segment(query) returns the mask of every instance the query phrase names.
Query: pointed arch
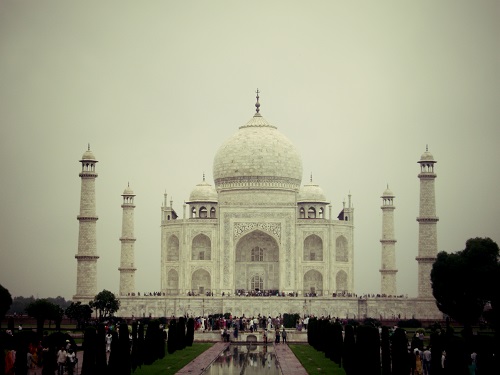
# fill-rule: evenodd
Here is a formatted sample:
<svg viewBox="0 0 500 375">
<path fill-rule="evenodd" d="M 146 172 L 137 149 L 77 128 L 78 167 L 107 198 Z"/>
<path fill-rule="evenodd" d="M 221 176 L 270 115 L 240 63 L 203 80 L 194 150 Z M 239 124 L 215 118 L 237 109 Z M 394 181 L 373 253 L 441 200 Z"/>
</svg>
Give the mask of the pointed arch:
<svg viewBox="0 0 500 375">
<path fill-rule="evenodd" d="M 252 288 L 252 278 L 258 276 L 262 278 L 262 287 L 258 289 L 269 290 L 279 290 L 279 245 L 276 239 L 268 233 L 256 229 L 242 236 L 236 244 L 235 251 L 235 262 L 234 281 L 235 289 L 247 290 Z"/>
<path fill-rule="evenodd" d="M 336 256 L 335 260 L 338 261 L 342 262 L 346 262 L 349 260 L 348 249 L 348 242 L 346 238 L 342 235 L 340 235 L 336 240 Z"/>
<path fill-rule="evenodd" d="M 349 291 L 348 290 L 348 277 L 347 273 L 343 270 L 341 270 L 337 272 L 336 279 L 336 289 L 338 293 L 345 292 Z"/>
<path fill-rule="evenodd" d="M 316 210 L 313 206 L 309 207 L 308 212 L 308 218 L 316 218 Z"/>
<path fill-rule="evenodd" d="M 176 235 L 171 235 L 168 240 L 167 243 L 167 261 L 178 261 L 179 259 L 179 241 Z"/>
<path fill-rule="evenodd" d="M 323 261 L 323 240 L 318 236 L 313 234 L 306 237 L 304 241 L 304 252 L 303 257 L 304 261 Z"/>
<path fill-rule="evenodd" d="M 199 234 L 193 238 L 192 243 L 191 260 L 211 260 L 211 241 L 209 237 L 204 234 Z"/>
<path fill-rule="evenodd" d="M 191 290 L 193 293 L 202 295 L 211 290 L 211 277 L 208 271 L 204 269 L 199 269 L 192 273 L 191 284 Z"/>
<path fill-rule="evenodd" d="M 202 206 L 199 210 L 199 218 L 207 218 L 208 216 L 208 212 L 206 207 L 204 206 Z"/>
<path fill-rule="evenodd" d="M 315 270 L 308 270 L 304 275 L 303 279 L 304 291 L 304 295 L 310 294 L 317 295 L 322 295 L 323 289 L 323 276 L 319 271 Z"/>
<path fill-rule="evenodd" d="M 167 274 L 167 294 L 174 295 L 178 294 L 179 282 L 178 272 L 174 269 L 170 269 Z"/>
</svg>

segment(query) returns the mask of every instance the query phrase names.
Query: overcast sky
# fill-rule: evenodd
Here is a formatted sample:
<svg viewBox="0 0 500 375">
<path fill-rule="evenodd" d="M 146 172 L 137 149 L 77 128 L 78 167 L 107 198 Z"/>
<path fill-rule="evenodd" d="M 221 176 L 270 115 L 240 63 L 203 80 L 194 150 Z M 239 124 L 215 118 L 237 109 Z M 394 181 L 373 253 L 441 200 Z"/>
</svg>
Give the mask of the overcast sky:
<svg viewBox="0 0 500 375">
<path fill-rule="evenodd" d="M 450 252 L 463 249 L 469 237 L 488 237 L 500 242 L 500 21 L 500 2 L 496 1 L 170 1 L 126 2 L 0 1 L 0 198 L 0 282 L 13 296 L 72 297 L 76 291 L 76 263 L 80 185 L 80 159 L 89 142 L 98 161 L 96 186 L 97 204 L 98 288 L 118 292 L 123 189 L 129 184 L 136 194 L 135 225 L 136 286 L 140 292 L 160 289 L 160 209 L 165 189 L 182 217 L 182 205 L 205 172 L 212 185 L 212 161 L 219 146 L 254 115 L 255 89 L 261 89 L 261 114 L 296 145 L 303 159 L 304 184 L 311 173 L 331 202 L 336 217 L 350 191 L 355 209 L 355 292 L 380 292 L 381 234 L 381 195 L 387 183 L 396 196 L 395 226 L 398 292 L 414 297 L 417 292 L 418 206 L 419 198 L 418 161 L 427 143 L 437 162 L 438 249 Z"/>
</svg>

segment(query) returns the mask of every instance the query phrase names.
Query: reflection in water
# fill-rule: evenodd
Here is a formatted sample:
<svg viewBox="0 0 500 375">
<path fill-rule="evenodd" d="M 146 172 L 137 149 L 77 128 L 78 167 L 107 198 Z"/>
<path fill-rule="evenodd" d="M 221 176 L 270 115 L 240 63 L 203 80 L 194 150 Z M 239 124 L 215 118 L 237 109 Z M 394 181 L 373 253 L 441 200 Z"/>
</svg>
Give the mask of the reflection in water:
<svg viewBox="0 0 500 375">
<path fill-rule="evenodd" d="M 251 375 L 256 374 L 277 375 L 281 374 L 274 352 L 273 346 L 259 345 L 252 344 L 248 345 L 230 345 L 214 362 L 204 373 L 208 375 L 231 374 L 240 374 Z"/>
</svg>

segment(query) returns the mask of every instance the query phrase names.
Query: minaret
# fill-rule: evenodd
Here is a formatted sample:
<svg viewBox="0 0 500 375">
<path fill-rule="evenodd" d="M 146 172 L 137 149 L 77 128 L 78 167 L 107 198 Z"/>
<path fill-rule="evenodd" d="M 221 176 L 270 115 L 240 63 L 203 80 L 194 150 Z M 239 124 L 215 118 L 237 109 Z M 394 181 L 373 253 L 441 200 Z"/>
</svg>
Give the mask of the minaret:
<svg viewBox="0 0 500 375">
<path fill-rule="evenodd" d="M 82 165 L 82 170 L 80 174 L 81 182 L 80 213 L 77 217 L 79 224 L 78 253 L 74 256 L 77 260 L 77 286 L 76 295 L 72 298 L 86 302 L 93 299 L 97 293 L 97 260 L 99 257 L 96 250 L 96 222 L 98 219 L 96 212 L 95 180 L 98 175 L 95 170 L 95 165 L 98 162 L 91 151 L 90 152 L 90 144 L 87 151 L 83 155 L 80 161 Z"/>
<path fill-rule="evenodd" d="M 395 296 L 397 293 L 396 272 L 397 274 L 396 263 L 395 246 L 396 240 L 394 234 L 394 212 L 395 208 L 393 200 L 394 200 L 395 196 L 388 186 L 381 197 L 382 199 L 382 239 L 380 240 L 382 247 L 381 270 L 380 268 L 381 278 L 381 294 L 388 296 Z"/>
<path fill-rule="evenodd" d="M 120 281 L 119 290 L 120 296 L 132 295 L 135 291 L 135 273 L 136 269 L 134 265 L 134 245 L 136 240 L 134 237 L 134 210 L 135 206 L 134 201 L 135 194 L 131 188 L 127 186 L 122 195 L 123 199 L 122 210 L 123 208 L 122 221 L 122 236 L 120 237 L 121 245 L 121 255 L 120 266 L 118 269 L 120 273 Z"/>
<path fill-rule="evenodd" d="M 436 162 L 426 146 L 426 150 L 422 155 L 419 162 L 421 170 L 418 176 L 420 180 L 420 204 L 419 215 L 417 219 L 419 227 L 418 255 L 416 258 L 418 265 L 418 298 L 433 298 L 430 277 L 432 266 L 437 256 L 437 225 L 438 217 L 436 216 L 435 193 L 435 181 L 436 175 L 434 172 L 434 165 Z"/>
</svg>

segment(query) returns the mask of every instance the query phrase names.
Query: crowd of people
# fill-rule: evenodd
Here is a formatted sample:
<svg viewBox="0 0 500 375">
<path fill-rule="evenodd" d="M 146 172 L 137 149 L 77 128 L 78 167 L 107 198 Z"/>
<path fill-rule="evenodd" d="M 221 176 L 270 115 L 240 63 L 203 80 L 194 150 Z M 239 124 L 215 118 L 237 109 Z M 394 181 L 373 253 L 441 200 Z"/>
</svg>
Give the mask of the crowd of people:
<svg viewBox="0 0 500 375">
<path fill-rule="evenodd" d="M 14 347 L 8 348 L 5 352 L 4 362 L 5 364 L 4 373 L 7 375 L 22 374 L 33 375 L 42 374 L 42 369 L 50 365 L 51 360 L 55 363 L 58 375 L 62 375 L 66 373 L 69 375 L 73 375 L 75 367 L 78 362 L 75 349 L 70 340 L 66 340 L 65 344 L 57 347 L 58 351 L 54 357 L 55 351 L 52 352 L 45 340 L 41 340 L 36 343 L 30 342 L 26 344 L 28 346 Z M 6 330 L 5 334 L 13 337 L 13 330 Z M 22 327 L 20 324 L 18 331 L 22 332 Z"/>
<path fill-rule="evenodd" d="M 240 297 L 299 297 L 299 292 L 291 292 L 287 293 L 276 290 L 253 290 L 237 289 L 233 295 Z M 408 298 L 408 295 L 398 295 L 376 294 L 363 294 L 358 296 L 358 294 L 344 291 L 342 292 L 336 292 L 332 293 L 332 298 L 357 298 L 361 299 L 382 298 L 396 298 L 400 299 L 404 298 Z M 127 296 L 150 297 L 165 297 L 171 295 L 164 292 L 154 291 L 156 292 L 135 292 L 127 293 Z M 206 291 L 202 293 L 195 291 L 189 291 L 185 294 L 188 296 L 200 296 L 209 297 L 218 296 L 212 291 Z M 308 297 L 315 297 L 322 296 L 322 293 L 318 292 L 304 292 L 301 296 Z M 222 291 L 221 296 L 225 297 L 229 297 L 233 294 Z"/>
</svg>

